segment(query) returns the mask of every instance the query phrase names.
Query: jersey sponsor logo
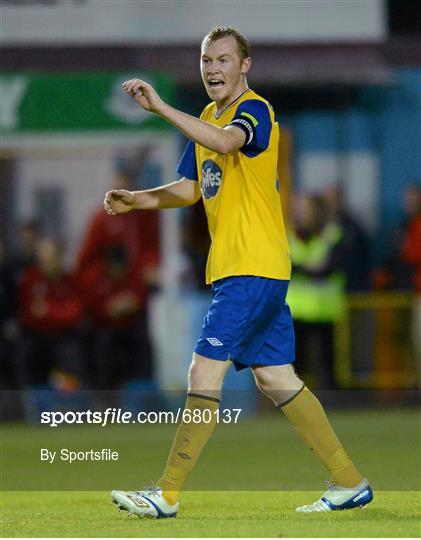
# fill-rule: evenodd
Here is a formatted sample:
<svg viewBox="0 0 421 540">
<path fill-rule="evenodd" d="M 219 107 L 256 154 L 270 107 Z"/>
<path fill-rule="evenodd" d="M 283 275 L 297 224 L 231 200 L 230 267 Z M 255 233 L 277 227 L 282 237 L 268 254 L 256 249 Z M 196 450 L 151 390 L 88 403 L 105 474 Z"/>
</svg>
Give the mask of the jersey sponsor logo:
<svg viewBox="0 0 421 540">
<path fill-rule="evenodd" d="M 219 341 L 216 337 L 210 337 L 212 338 L 207 338 L 207 341 L 213 346 L 223 346 L 223 343 Z"/>
<path fill-rule="evenodd" d="M 222 178 L 223 174 L 221 168 L 212 160 L 207 160 L 202 163 L 202 182 L 201 186 L 203 195 L 205 199 L 210 199 L 214 197 L 217 193 L 222 182 Z"/>
</svg>

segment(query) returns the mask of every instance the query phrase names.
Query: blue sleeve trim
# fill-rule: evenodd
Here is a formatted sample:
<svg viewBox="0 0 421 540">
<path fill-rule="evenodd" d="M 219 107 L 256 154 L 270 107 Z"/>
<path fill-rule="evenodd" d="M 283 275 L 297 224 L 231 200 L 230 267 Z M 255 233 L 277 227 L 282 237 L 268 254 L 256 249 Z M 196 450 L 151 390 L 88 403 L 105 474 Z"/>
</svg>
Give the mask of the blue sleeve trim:
<svg viewBox="0 0 421 540">
<path fill-rule="evenodd" d="M 249 133 L 253 132 L 253 136 L 248 137 L 245 144 L 240 150 L 249 157 L 255 157 L 268 148 L 269 144 L 272 127 L 272 123 L 268 106 L 264 101 L 258 100 L 245 100 L 238 107 L 235 115 L 231 123 L 239 128 L 239 121 L 244 126 L 248 128 Z M 257 123 L 253 123 L 251 119 L 246 115 L 251 115 Z"/>
<path fill-rule="evenodd" d="M 197 181 L 198 179 L 196 162 L 195 147 L 195 143 L 190 140 L 187 145 L 179 163 L 177 167 L 177 173 L 186 178 Z"/>
</svg>

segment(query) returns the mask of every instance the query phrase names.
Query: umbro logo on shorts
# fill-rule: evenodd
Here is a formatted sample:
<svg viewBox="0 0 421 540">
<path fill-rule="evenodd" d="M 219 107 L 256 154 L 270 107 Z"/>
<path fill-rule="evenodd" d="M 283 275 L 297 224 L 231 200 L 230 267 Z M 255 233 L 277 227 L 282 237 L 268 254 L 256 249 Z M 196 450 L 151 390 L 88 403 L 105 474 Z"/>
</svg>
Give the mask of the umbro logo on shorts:
<svg viewBox="0 0 421 540">
<path fill-rule="evenodd" d="M 213 346 L 223 346 L 223 342 L 222 344 L 216 337 L 210 337 L 212 338 L 207 338 L 207 341 Z"/>
</svg>

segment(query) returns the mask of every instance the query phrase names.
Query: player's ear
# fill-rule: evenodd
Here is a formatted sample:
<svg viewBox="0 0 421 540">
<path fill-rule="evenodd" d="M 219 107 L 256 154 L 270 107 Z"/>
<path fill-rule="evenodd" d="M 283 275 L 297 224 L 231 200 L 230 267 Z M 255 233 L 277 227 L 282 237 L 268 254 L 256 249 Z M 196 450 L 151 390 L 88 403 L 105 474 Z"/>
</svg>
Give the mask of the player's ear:
<svg viewBox="0 0 421 540">
<path fill-rule="evenodd" d="M 243 59 L 241 67 L 241 72 L 244 77 L 248 72 L 250 70 L 251 64 L 251 59 L 252 58 L 248 57 L 244 59 Z"/>
</svg>

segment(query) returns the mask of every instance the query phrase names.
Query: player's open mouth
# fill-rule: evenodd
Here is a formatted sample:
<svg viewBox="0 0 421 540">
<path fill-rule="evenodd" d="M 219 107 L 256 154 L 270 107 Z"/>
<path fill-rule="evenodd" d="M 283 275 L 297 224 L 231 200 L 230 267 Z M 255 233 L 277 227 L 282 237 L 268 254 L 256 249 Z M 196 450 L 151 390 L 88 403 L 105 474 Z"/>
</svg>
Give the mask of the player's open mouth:
<svg viewBox="0 0 421 540">
<path fill-rule="evenodd" d="M 213 88 L 221 88 L 225 83 L 222 81 L 214 79 L 212 79 L 208 81 L 210 87 Z"/>
</svg>

